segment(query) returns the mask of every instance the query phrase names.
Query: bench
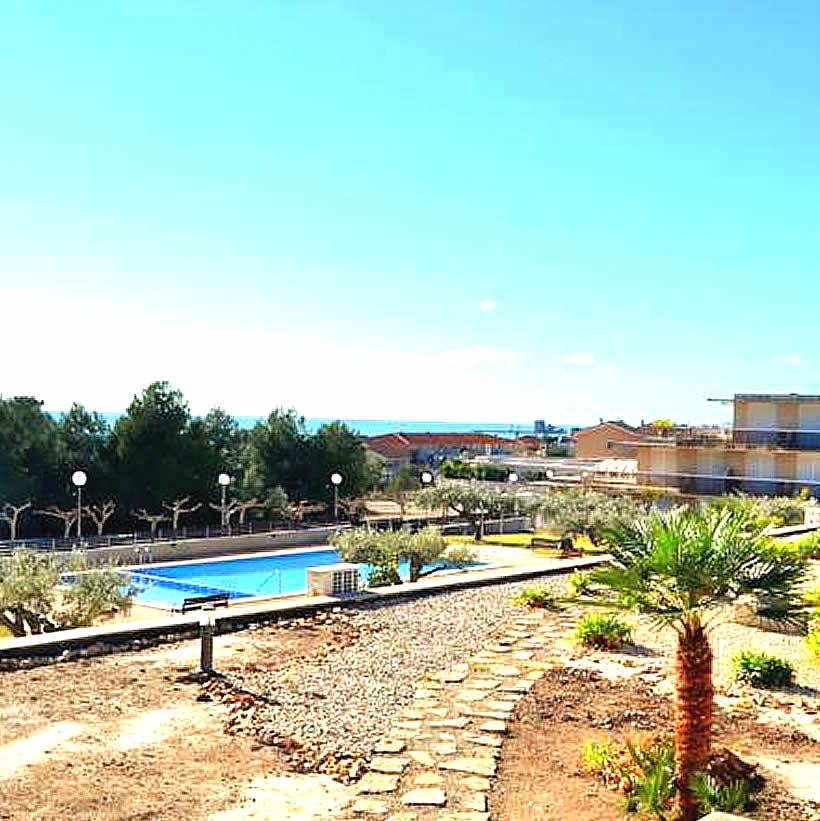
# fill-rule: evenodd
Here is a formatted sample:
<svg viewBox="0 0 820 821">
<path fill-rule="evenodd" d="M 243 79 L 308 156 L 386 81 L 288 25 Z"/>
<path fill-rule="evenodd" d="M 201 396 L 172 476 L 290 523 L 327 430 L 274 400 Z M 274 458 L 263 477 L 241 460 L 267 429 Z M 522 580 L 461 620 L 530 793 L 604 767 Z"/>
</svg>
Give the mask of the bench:
<svg viewBox="0 0 820 821">
<path fill-rule="evenodd" d="M 229 600 L 227 593 L 219 593 L 210 595 L 184 598 L 181 608 L 181 612 L 185 613 L 195 609 L 199 609 L 206 605 L 211 605 L 215 607 L 220 606 L 228 606 Z"/>
<path fill-rule="evenodd" d="M 540 547 L 560 550 L 560 558 L 580 557 L 584 554 L 581 549 L 574 546 L 570 539 L 557 539 L 541 537 L 531 537 L 530 548 L 535 548 Z"/>
<path fill-rule="evenodd" d="M 557 539 L 541 537 L 531 537 L 530 548 L 542 547 L 545 548 L 559 548 L 561 539 Z"/>
</svg>

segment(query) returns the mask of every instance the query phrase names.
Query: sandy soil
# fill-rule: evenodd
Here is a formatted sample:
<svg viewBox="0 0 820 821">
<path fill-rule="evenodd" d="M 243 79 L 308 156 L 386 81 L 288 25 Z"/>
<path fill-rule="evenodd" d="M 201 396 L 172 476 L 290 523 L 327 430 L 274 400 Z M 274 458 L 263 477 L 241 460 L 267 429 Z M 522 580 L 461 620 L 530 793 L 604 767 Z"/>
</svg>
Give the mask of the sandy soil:
<svg viewBox="0 0 820 821">
<path fill-rule="evenodd" d="M 186 678 L 198 665 L 199 643 L 191 641 L 154 649 L 0 675 L 0 819 L 47 821 L 74 819 L 81 821 L 271 821 L 285 817 L 307 821 L 332 818 L 350 796 L 350 790 L 322 776 L 286 776 L 276 749 L 256 745 L 249 739 L 224 734 L 224 707 L 197 700 L 202 688 Z M 249 631 L 216 638 L 216 658 L 222 667 L 262 664 L 276 667 L 331 642 L 330 631 L 320 627 Z"/>
<path fill-rule="evenodd" d="M 584 770 L 580 752 L 585 741 L 614 741 L 666 732 L 672 727 L 673 711 L 668 680 L 664 674 L 664 659 L 656 655 L 591 653 L 567 660 L 568 667 L 552 670 L 538 683 L 531 697 L 522 702 L 504 749 L 503 764 L 492 797 L 493 817 L 518 821 L 572 817 L 573 821 L 617 821 L 622 818 L 622 796 L 609 790 Z M 820 807 L 820 736 L 818 720 L 819 699 L 794 692 L 777 707 L 758 706 L 750 696 L 721 694 L 716 700 L 714 744 L 729 747 L 745 761 L 756 765 L 767 784 L 757 797 L 758 806 L 747 814 L 749 818 L 771 821 L 802 821 Z M 795 710 L 794 702 L 804 706 Z"/>
</svg>

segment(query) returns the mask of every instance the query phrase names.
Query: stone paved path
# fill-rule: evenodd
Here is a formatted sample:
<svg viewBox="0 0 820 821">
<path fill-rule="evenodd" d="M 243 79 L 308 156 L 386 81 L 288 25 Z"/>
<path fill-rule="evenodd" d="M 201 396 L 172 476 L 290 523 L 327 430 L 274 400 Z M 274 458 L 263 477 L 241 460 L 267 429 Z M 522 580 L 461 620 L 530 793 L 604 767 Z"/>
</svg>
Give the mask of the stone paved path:
<svg viewBox="0 0 820 821">
<path fill-rule="evenodd" d="M 509 722 L 517 706 L 545 671 L 561 663 L 553 654 L 556 639 L 565 637 L 577 619 L 567 612 L 547 625 L 543 611 L 527 611 L 511 620 L 503 636 L 488 643 L 484 650 L 451 668 L 426 676 L 418 685 L 413 702 L 393 724 L 388 735 L 378 744 L 367 774 L 359 781 L 358 796 L 347 812 L 347 817 L 359 821 L 489 821 L 488 796 Z"/>
</svg>

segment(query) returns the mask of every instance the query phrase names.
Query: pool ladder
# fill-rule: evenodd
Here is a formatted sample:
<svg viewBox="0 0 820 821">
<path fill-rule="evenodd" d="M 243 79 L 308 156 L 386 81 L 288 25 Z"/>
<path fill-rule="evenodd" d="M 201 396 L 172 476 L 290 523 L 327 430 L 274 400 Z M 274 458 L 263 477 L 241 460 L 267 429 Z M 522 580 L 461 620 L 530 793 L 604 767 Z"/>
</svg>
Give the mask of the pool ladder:
<svg viewBox="0 0 820 821">
<path fill-rule="evenodd" d="M 282 591 L 282 582 L 281 573 L 278 568 L 273 570 L 269 576 L 265 578 L 260 586 L 259 590 L 261 592 L 272 578 L 277 577 L 278 579 L 278 594 L 281 595 Z"/>
</svg>

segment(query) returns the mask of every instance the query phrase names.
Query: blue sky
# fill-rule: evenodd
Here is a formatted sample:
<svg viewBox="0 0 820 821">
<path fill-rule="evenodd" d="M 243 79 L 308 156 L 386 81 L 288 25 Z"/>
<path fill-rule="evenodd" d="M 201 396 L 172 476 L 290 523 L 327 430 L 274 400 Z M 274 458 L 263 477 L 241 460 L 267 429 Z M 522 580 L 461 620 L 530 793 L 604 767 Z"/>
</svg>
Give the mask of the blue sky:
<svg viewBox="0 0 820 821">
<path fill-rule="evenodd" d="M 217 403 L 237 414 L 260 415 L 276 405 L 295 406 L 307 416 L 589 422 L 604 417 L 716 420 L 727 416 L 704 398 L 753 391 L 818 392 L 815 348 L 820 262 L 820 63 L 814 2 L 478 2 L 247 2 L 3 3 L 0 42 L 3 117 L 0 129 L 0 344 L 4 350 L 0 394 L 36 394 L 55 410 L 77 399 L 100 410 L 119 411 L 146 382 L 165 377 L 183 390 L 197 412 Z"/>
</svg>

